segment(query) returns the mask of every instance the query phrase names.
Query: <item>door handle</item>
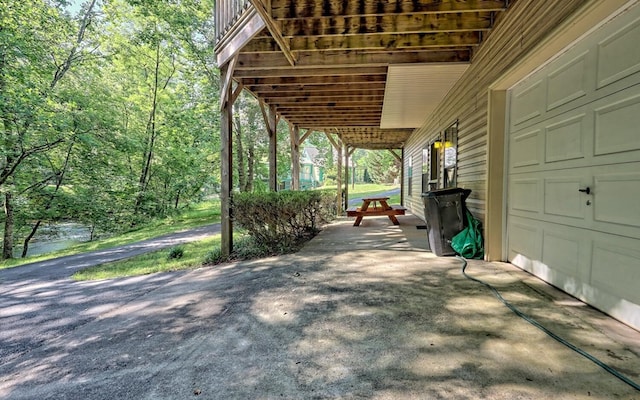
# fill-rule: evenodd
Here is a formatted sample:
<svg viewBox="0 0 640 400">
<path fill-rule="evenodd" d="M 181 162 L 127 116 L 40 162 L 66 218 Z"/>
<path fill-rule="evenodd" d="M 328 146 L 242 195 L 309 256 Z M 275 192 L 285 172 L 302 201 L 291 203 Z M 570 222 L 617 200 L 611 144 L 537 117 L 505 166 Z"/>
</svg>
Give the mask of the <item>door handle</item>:
<svg viewBox="0 0 640 400">
<path fill-rule="evenodd" d="M 579 189 L 579 192 L 582 192 L 587 194 L 588 196 L 591 192 L 591 191 L 590 187 L 586 187 L 585 189 Z"/>
</svg>

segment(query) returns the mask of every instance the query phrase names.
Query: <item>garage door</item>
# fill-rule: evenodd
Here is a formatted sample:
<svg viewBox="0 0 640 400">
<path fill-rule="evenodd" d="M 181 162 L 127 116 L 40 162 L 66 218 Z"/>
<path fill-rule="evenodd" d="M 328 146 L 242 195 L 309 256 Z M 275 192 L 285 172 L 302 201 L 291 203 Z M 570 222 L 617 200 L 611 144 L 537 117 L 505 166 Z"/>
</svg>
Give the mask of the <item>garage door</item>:
<svg viewBox="0 0 640 400">
<path fill-rule="evenodd" d="M 509 92 L 508 164 L 507 200 L 507 245 L 509 261 L 640 330 L 640 46 L 640 6 L 636 6 L 605 25 L 572 47 L 543 68 L 516 85 Z"/>
</svg>

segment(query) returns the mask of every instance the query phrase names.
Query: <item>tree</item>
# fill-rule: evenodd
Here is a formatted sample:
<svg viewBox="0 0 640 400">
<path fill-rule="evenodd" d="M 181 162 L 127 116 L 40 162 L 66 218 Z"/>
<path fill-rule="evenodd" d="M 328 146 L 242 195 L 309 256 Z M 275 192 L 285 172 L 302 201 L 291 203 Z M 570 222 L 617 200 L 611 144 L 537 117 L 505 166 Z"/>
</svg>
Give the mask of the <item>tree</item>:
<svg viewBox="0 0 640 400">
<path fill-rule="evenodd" d="M 400 162 L 387 150 L 366 150 L 358 160 L 358 164 L 365 168 L 372 182 L 380 184 L 387 183 L 393 183 L 395 179 L 399 176 L 400 168 Z"/>
<path fill-rule="evenodd" d="M 0 219 L 4 224 L 3 255 L 11 257 L 14 237 L 24 237 L 25 253 L 30 239 L 43 223 L 70 218 L 89 224 L 94 232 L 119 230 L 140 220 L 164 214 L 201 198 L 204 189 L 216 187 L 219 148 L 217 112 L 218 79 L 213 62 L 212 42 L 206 36 L 213 19 L 212 0 L 172 2 L 111 0 L 99 11 L 97 1 L 86 1 L 79 15 L 74 18 L 63 9 L 64 1 L 52 2 L 41 0 L 9 1 L 0 10 L 0 183 L 5 213 Z"/>
<path fill-rule="evenodd" d="M 0 13 L 0 116 L 2 132 L 0 143 L 2 151 L 0 155 L 0 190 L 4 195 L 4 227 L 2 259 L 11 258 L 13 254 L 13 239 L 15 219 L 14 192 L 20 184 L 16 179 L 16 174 L 36 155 L 51 151 L 69 139 L 70 134 L 68 118 L 57 96 L 57 89 L 71 68 L 81 63 L 91 51 L 86 46 L 85 38 L 94 16 L 95 0 L 89 2 L 79 20 L 75 21 L 63 12 L 59 5 L 51 5 L 43 1 L 33 0 L 26 1 L 8 0 Z"/>
</svg>

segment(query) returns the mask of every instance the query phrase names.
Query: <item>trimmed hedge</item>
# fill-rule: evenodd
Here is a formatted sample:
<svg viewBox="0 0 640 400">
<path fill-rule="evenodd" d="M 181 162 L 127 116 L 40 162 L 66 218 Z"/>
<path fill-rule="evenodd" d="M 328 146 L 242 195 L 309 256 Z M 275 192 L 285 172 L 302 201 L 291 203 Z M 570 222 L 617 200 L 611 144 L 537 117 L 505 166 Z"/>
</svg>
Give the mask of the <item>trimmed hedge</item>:
<svg viewBox="0 0 640 400">
<path fill-rule="evenodd" d="M 292 191 L 253 193 L 235 193 L 232 198 L 233 206 L 233 220 L 240 227 L 245 229 L 258 245 L 283 250 L 296 246 L 317 234 L 321 225 L 335 218 L 336 214 L 336 195 L 334 190 L 313 190 L 309 191 Z"/>
</svg>

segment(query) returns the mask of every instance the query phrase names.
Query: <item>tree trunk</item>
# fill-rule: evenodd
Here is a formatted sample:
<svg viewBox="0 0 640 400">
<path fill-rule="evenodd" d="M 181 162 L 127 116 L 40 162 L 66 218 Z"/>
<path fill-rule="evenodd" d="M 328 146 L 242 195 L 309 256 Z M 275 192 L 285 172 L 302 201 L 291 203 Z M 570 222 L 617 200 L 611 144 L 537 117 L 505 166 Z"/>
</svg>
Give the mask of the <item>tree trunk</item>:
<svg viewBox="0 0 640 400">
<path fill-rule="evenodd" d="M 253 191 L 255 174 L 255 141 L 252 141 L 247 151 L 247 174 L 246 187 L 246 191 L 249 192 Z"/>
<path fill-rule="evenodd" d="M 36 233 L 38 229 L 42 222 L 42 220 L 38 220 L 34 226 L 33 226 L 31 231 L 27 237 L 25 239 L 23 245 L 23 249 L 22 251 L 21 258 L 25 258 L 27 256 L 29 243 L 30 241 Z"/>
<path fill-rule="evenodd" d="M 14 219 L 14 215 L 12 199 L 12 193 L 8 189 L 5 193 L 5 202 L 4 206 L 5 216 L 5 221 L 3 242 L 3 246 L 2 259 L 5 260 L 13 258 L 13 239 Z"/>
<path fill-rule="evenodd" d="M 242 126 L 240 118 L 240 108 L 239 106 L 240 102 L 236 102 L 234 105 L 234 125 L 235 143 L 236 149 L 235 153 L 236 157 L 237 170 L 239 189 L 242 192 L 248 192 L 247 183 L 247 175 L 245 167 L 245 162 L 243 140 L 243 135 Z"/>
<path fill-rule="evenodd" d="M 148 135 L 148 141 L 144 152 L 143 159 L 144 161 L 139 180 L 139 193 L 137 199 L 135 208 L 137 213 L 142 203 L 148 184 L 156 137 L 156 119 L 159 84 L 160 52 L 160 41 L 158 40 L 156 47 L 156 54 L 154 76 L 154 81 L 151 105 L 151 109 L 149 113 L 146 130 Z"/>
<path fill-rule="evenodd" d="M 182 191 L 178 190 L 175 197 L 174 206 L 174 210 L 177 210 L 179 205 L 180 198 L 181 192 Z"/>
<path fill-rule="evenodd" d="M 60 188 L 63 182 L 69 163 L 75 142 L 75 137 L 69 145 L 62 168 L 56 175 L 56 185 L 54 190 L 47 200 L 47 202 L 44 208 L 45 212 L 49 210 L 52 205 L 56 195 Z M 42 219 L 39 219 L 34 225 L 29 235 L 25 239 L 23 243 L 23 248 L 21 256 L 23 258 L 27 257 L 28 248 L 30 240 L 33 238 L 42 222 Z"/>
</svg>

